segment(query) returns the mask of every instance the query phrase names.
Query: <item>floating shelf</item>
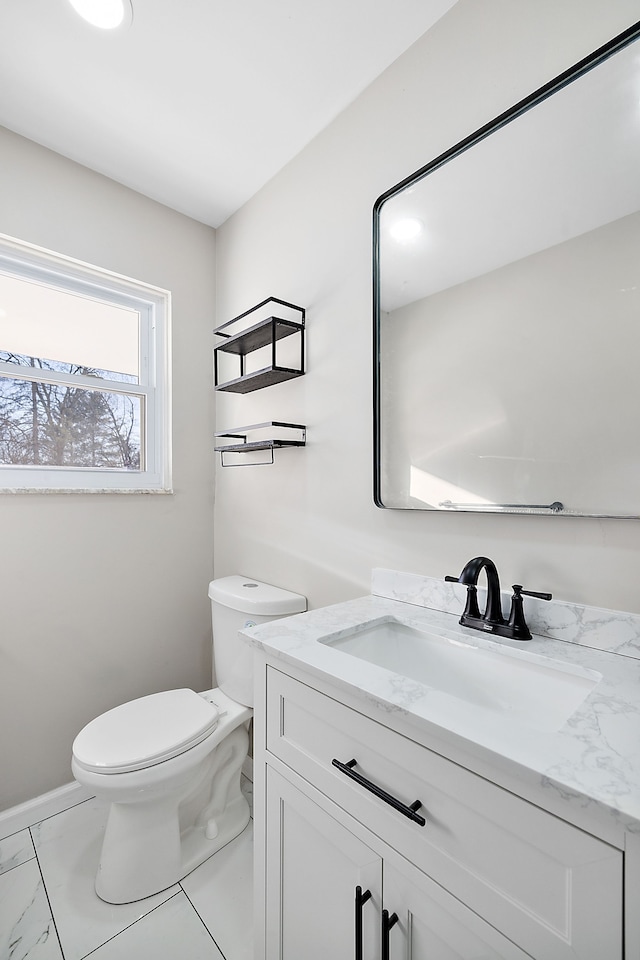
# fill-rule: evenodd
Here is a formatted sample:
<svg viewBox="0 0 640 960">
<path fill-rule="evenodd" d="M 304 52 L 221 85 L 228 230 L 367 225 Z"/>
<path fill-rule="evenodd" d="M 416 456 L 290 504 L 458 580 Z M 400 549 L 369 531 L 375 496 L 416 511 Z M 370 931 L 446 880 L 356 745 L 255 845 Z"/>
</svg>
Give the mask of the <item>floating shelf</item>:
<svg viewBox="0 0 640 960">
<path fill-rule="evenodd" d="M 302 372 L 296 369 L 274 366 L 273 365 L 256 371 L 242 374 L 237 378 L 227 381 L 222 384 L 216 384 L 216 389 L 221 391 L 242 394 L 248 393 L 276 383 L 295 378 L 300 376 Z"/>
<path fill-rule="evenodd" d="M 224 462 L 224 454 L 244 454 L 259 451 L 270 451 L 270 459 L 259 463 L 274 463 L 274 450 L 287 447 L 301 447 L 306 445 L 306 429 L 305 425 L 276 421 L 267 422 L 229 429 L 215 434 L 216 438 L 225 438 L 234 442 L 215 446 L 215 451 L 221 453 L 221 466 L 242 465 Z M 254 440 L 247 440 L 247 434 L 255 431 L 268 429 L 272 432 L 269 436 Z M 292 432 L 298 436 L 273 436 L 279 430 Z"/>
<path fill-rule="evenodd" d="M 214 385 L 216 390 L 243 394 L 301 376 L 305 373 L 304 366 L 304 343 L 305 309 L 275 298 L 268 298 L 249 310 L 215 329 L 213 333 L 225 339 L 214 347 Z M 283 306 L 300 314 L 300 321 L 294 321 L 273 315 L 259 321 L 233 334 L 225 332 L 228 327 L 271 305 Z M 296 334 L 300 339 L 299 365 L 295 367 L 277 364 L 277 342 Z M 240 362 L 239 376 L 219 383 L 219 355 L 223 353 L 239 356 Z M 252 352 L 271 345 L 271 364 L 251 373 L 246 371 L 245 357 Z"/>
</svg>

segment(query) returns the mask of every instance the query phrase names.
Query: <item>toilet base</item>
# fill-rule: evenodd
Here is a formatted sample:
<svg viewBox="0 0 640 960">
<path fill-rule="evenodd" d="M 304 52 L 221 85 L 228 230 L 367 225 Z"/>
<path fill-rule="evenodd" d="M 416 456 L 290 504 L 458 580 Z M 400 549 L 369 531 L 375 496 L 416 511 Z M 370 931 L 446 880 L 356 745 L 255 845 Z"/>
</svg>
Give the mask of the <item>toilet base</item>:
<svg viewBox="0 0 640 960">
<path fill-rule="evenodd" d="M 147 868 L 141 877 L 139 866 L 128 857 L 125 865 L 119 857 L 118 869 L 114 871 L 108 861 L 102 859 L 95 881 L 95 890 L 100 899 L 111 904 L 122 904 L 141 900 L 160 892 L 177 883 L 242 832 L 248 824 L 250 817 L 249 806 L 245 798 L 241 796 L 231 803 L 224 817 L 216 839 L 208 839 L 201 828 L 195 829 L 182 840 L 182 854 L 178 868 L 174 866 L 178 853 L 175 848 L 168 864 L 147 861 Z M 156 867 L 160 867 L 160 871 L 156 873 Z M 165 880 L 159 879 L 164 874 Z M 136 853 L 131 851 L 135 858 Z"/>
<path fill-rule="evenodd" d="M 221 741 L 199 772 L 198 781 L 177 796 L 144 798 L 124 803 L 112 802 L 109 813 L 95 885 L 96 894 L 107 903 L 121 904 L 140 900 L 166 889 L 179 881 L 243 831 L 250 818 L 249 804 L 240 789 L 242 764 L 247 754 L 248 738 L 245 726 L 237 727 Z"/>
</svg>

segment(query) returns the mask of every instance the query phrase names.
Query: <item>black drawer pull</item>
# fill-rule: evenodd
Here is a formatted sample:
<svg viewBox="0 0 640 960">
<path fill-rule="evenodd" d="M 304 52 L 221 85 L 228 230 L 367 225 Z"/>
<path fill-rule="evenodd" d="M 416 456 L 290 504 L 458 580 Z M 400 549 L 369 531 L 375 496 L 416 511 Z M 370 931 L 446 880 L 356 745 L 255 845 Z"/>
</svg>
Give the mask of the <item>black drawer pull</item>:
<svg viewBox="0 0 640 960">
<path fill-rule="evenodd" d="M 363 942 L 362 919 L 362 906 L 370 899 L 372 895 L 370 890 L 362 891 L 362 887 L 358 885 L 355 890 L 355 960 L 363 960 Z"/>
<path fill-rule="evenodd" d="M 393 926 L 397 923 L 399 918 L 395 912 L 390 915 L 386 909 L 383 909 L 382 914 L 382 947 L 381 960 L 389 960 L 389 932 Z"/>
<path fill-rule="evenodd" d="M 334 758 L 331 763 L 343 773 L 411 820 L 423 827 L 426 823 L 425 818 L 416 812 L 422 805 L 421 801 L 417 800 L 412 805 L 407 805 L 352 769 L 358 762 L 354 759 L 344 763 Z"/>
</svg>

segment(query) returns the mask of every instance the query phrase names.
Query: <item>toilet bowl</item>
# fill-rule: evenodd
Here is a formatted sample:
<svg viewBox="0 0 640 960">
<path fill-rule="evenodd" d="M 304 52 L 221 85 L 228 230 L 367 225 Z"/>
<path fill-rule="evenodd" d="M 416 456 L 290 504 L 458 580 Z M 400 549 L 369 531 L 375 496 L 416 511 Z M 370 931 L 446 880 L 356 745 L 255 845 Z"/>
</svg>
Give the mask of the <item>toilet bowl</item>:
<svg viewBox="0 0 640 960">
<path fill-rule="evenodd" d="M 249 821 L 249 806 L 240 789 L 240 778 L 248 747 L 247 721 L 252 717 L 252 666 L 249 648 L 236 636 L 239 629 L 306 610 L 305 597 L 242 577 L 227 577 L 209 584 L 214 636 L 214 660 L 218 686 L 201 694 L 189 689 L 167 690 L 120 705 L 88 723 L 75 738 L 72 751 L 72 771 L 76 780 L 110 805 L 95 884 L 96 894 L 109 903 L 118 904 L 144 899 L 176 883 L 241 832 Z"/>
</svg>

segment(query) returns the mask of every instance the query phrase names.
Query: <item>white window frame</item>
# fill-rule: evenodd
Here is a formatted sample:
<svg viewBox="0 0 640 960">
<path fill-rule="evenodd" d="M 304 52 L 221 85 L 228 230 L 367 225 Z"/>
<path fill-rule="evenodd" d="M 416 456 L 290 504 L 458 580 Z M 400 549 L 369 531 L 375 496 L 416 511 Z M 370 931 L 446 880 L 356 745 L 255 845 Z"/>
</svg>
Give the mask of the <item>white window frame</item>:
<svg viewBox="0 0 640 960">
<path fill-rule="evenodd" d="M 98 380 L 93 377 L 73 376 L 73 384 L 139 397 L 141 405 L 141 451 L 144 470 L 120 470 L 96 467 L 24 466 L 0 464 L 0 492 L 171 493 L 171 295 L 168 291 L 16 239 L 0 233 L 0 272 L 22 279 L 42 283 L 60 290 L 137 311 L 140 316 L 140 378 L 137 384 Z M 54 383 L 69 382 L 64 375 L 0 361 L 0 373 L 15 379 Z"/>
</svg>

